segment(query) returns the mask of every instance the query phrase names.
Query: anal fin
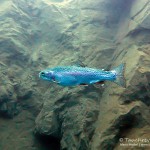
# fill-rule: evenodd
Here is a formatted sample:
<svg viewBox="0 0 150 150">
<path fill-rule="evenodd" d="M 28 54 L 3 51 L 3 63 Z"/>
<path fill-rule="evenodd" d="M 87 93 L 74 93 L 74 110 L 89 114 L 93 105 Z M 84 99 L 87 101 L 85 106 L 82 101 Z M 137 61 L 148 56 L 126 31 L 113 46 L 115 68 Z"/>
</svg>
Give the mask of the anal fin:
<svg viewBox="0 0 150 150">
<path fill-rule="evenodd" d="M 82 83 L 79 85 L 88 86 L 88 84 L 84 83 Z"/>
</svg>

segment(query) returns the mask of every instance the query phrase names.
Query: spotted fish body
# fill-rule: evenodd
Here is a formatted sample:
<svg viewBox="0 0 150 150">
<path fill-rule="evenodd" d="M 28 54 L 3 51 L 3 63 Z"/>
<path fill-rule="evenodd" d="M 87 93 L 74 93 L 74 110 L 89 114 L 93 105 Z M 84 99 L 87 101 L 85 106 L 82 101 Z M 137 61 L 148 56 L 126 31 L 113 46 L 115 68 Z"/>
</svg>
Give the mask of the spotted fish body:
<svg viewBox="0 0 150 150">
<path fill-rule="evenodd" d="M 106 71 L 98 69 L 90 68 L 86 67 L 70 66 L 63 66 L 52 68 L 47 69 L 42 71 L 39 73 L 39 77 L 44 80 L 48 80 L 49 81 L 58 83 L 59 85 L 66 86 L 86 85 L 101 83 L 106 80 L 112 81 L 120 85 L 125 87 L 125 82 L 123 76 L 124 68 L 125 64 L 121 64 L 121 65 L 114 69 L 110 71 Z"/>
</svg>

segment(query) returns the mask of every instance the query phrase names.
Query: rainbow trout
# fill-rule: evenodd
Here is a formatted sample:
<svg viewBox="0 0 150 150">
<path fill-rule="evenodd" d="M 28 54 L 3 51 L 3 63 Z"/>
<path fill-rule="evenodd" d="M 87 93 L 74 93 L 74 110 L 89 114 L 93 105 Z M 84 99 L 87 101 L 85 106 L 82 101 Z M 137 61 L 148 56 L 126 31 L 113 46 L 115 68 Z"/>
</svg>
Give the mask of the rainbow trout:
<svg viewBox="0 0 150 150">
<path fill-rule="evenodd" d="M 60 85 L 63 86 L 72 86 L 83 85 L 98 84 L 102 84 L 107 80 L 114 82 L 119 85 L 123 87 L 126 87 L 126 85 L 124 77 L 124 71 L 125 65 L 124 63 L 109 71 L 106 71 L 104 70 L 85 67 L 71 66 L 60 66 L 53 68 L 49 68 L 40 72 L 39 75 L 40 78 L 51 82 L 55 82 Z"/>
</svg>

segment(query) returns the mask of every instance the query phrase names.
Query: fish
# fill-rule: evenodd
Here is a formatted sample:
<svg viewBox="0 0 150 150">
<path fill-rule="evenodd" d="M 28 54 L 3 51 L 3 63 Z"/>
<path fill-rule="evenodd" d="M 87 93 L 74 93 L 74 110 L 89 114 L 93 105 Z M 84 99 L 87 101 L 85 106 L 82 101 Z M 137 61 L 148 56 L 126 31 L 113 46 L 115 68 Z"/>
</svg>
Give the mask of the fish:
<svg viewBox="0 0 150 150">
<path fill-rule="evenodd" d="M 50 82 L 54 82 L 62 86 L 75 86 L 82 85 L 87 86 L 93 84 L 101 84 L 103 85 L 105 81 L 111 81 L 119 85 L 119 86 L 126 87 L 126 82 L 124 76 L 125 67 L 125 63 L 122 63 L 117 67 L 109 71 L 105 71 L 104 69 L 99 69 L 86 67 L 78 66 L 57 66 L 53 68 L 49 68 L 41 71 L 39 74 L 39 78 L 43 79 L 41 80 L 46 80 Z"/>
</svg>

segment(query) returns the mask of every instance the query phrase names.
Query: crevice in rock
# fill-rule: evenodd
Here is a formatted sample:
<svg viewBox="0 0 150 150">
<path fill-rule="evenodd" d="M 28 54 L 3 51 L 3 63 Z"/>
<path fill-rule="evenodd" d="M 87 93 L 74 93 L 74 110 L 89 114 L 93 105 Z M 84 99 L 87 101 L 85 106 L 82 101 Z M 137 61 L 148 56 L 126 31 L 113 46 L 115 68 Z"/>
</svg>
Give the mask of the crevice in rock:
<svg viewBox="0 0 150 150">
<path fill-rule="evenodd" d="M 145 27 L 140 27 L 138 28 L 137 28 L 133 30 L 126 35 L 126 37 L 129 36 L 133 38 L 136 38 L 141 35 L 146 35 L 144 36 L 148 35 L 148 37 L 150 33 L 150 29 L 144 28 Z M 147 43 L 150 43 L 150 42 L 147 41 Z M 143 42 L 145 41 L 141 41 Z M 144 44 L 145 43 L 143 43 L 143 44 Z"/>
<path fill-rule="evenodd" d="M 130 18 L 133 20 L 134 20 L 134 18 L 142 12 L 145 8 L 146 7 L 149 5 L 150 1 L 146 1 L 148 2 L 146 3 L 145 4 L 135 15 Z"/>
<path fill-rule="evenodd" d="M 147 120 L 144 117 L 141 111 L 139 106 L 134 107 L 133 110 L 132 108 L 130 112 L 124 115 L 120 116 L 120 117 L 116 122 L 114 125 L 114 128 L 118 130 L 118 133 L 116 135 L 116 143 L 120 142 L 119 141 L 119 138 L 123 138 L 127 137 L 128 133 L 134 128 L 141 128 L 148 124 L 149 124 Z"/>
<path fill-rule="evenodd" d="M 115 146 L 119 143 L 119 139 L 121 138 L 125 138 L 128 134 L 128 132 L 134 128 L 142 127 L 143 126 L 147 124 L 146 120 L 144 120 L 141 112 L 140 111 L 138 106 L 132 109 L 126 114 L 119 116 L 115 121 L 112 126 L 103 133 L 103 137 L 101 145 L 101 148 L 106 149 L 108 149 L 113 150 Z"/>
<path fill-rule="evenodd" d="M 44 135 L 36 134 L 35 136 L 37 139 L 39 143 L 39 147 L 43 150 L 60 150 L 60 139 L 55 138 L 48 135 Z"/>
<path fill-rule="evenodd" d="M 140 101 L 144 103 L 145 105 L 150 106 L 150 86 L 149 77 L 150 73 L 148 72 L 144 74 L 146 75 L 144 75 L 139 72 L 138 72 L 136 76 L 134 77 L 130 83 L 131 84 L 128 88 L 128 89 L 125 90 L 123 94 L 122 92 L 123 99 L 120 101 L 124 104 L 128 104 L 134 101 Z M 139 82 L 138 84 L 137 80 L 138 78 Z"/>
</svg>

